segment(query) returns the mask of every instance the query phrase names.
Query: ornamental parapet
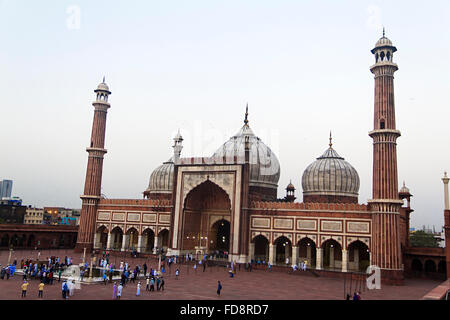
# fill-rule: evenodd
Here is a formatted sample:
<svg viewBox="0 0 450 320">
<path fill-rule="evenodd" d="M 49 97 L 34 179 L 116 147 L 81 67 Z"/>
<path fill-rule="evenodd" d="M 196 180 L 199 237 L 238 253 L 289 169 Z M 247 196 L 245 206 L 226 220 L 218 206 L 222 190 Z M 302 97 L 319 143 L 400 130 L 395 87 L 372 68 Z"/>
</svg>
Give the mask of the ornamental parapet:
<svg viewBox="0 0 450 320">
<path fill-rule="evenodd" d="M 107 199 L 103 198 L 99 201 L 99 205 L 112 205 L 141 206 L 162 207 L 171 207 L 172 205 L 171 200 L 163 199 Z"/>
<path fill-rule="evenodd" d="M 175 161 L 176 166 L 177 165 L 212 165 L 235 164 L 244 164 L 244 158 L 242 157 L 232 156 L 234 157 L 194 157 L 180 158 Z"/>
<path fill-rule="evenodd" d="M 368 207 L 364 204 L 346 203 L 307 203 L 277 202 L 252 201 L 250 205 L 250 209 L 275 209 L 298 210 L 303 210 L 326 211 L 368 211 Z"/>
</svg>

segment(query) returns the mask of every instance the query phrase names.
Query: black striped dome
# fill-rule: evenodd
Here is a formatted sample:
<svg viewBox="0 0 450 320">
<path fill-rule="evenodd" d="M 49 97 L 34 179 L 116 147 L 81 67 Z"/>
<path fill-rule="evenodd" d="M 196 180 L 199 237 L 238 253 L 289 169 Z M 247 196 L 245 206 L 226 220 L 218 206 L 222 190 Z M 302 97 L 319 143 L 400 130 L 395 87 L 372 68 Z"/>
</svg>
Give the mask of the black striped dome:
<svg viewBox="0 0 450 320">
<path fill-rule="evenodd" d="M 303 174 L 302 179 L 303 195 L 324 195 L 357 197 L 358 195 L 360 183 L 359 177 L 357 172 L 344 158 L 340 157 L 334 149 L 330 146 L 323 155 L 307 167 Z"/>
</svg>

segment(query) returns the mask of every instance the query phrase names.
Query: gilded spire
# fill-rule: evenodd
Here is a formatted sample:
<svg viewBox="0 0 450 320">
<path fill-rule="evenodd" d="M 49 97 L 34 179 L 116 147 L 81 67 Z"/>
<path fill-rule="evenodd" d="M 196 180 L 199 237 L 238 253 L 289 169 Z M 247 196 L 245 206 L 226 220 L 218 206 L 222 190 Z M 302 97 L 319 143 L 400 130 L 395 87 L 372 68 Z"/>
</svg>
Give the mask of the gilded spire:
<svg viewBox="0 0 450 320">
<path fill-rule="evenodd" d="M 330 130 L 329 144 L 329 147 L 332 148 L 332 134 Z"/>
<path fill-rule="evenodd" d="M 248 104 L 247 102 L 246 109 L 244 124 L 247 125 L 248 125 L 248 121 L 249 123 L 248 118 Z"/>
</svg>

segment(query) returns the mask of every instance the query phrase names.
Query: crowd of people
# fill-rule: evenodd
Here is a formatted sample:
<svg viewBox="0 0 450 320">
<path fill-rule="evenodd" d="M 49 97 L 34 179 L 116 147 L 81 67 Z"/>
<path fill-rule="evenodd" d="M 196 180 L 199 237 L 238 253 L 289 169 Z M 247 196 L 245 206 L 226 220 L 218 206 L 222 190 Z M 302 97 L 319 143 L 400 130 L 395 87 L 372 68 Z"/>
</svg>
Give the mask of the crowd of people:
<svg viewBox="0 0 450 320">
<path fill-rule="evenodd" d="M 121 261 L 119 267 L 110 261 L 109 253 L 104 251 L 102 256 L 97 263 L 91 266 L 86 262 L 80 266 L 80 276 L 77 283 L 83 282 L 87 272 L 91 271 L 94 266 L 96 270 L 95 278 L 101 277 L 105 286 L 108 283 L 113 284 L 113 299 L 118 300 L 121 298 L 124 287 L 132 284 L 136 285 L 136 296 L 142 296 L 141 281 L 142 279 L 146 285 L 145 292 L 165 291 L 165 280 L 166 266 L 171 269 L 173 264 L 177 265 L 174 275 L 177 281 L 180 275 L 180 264 L 189 262 L 195 271 L 199 268 L 205 272 L 208 260 L 213 258 L 213 255 L 202 255 L 198 261 L 193 254 L 186 254 L 181 256 L 163 257 L 161 263 L 157 269 L 149 268 L 145 261 L 141 267 L 138 263 L 133 267 L 127 261 Z M 32 280 L 38 280 L 38 297 L 43 299 L 43 293 L 45 285 L 53 285 L 55 281 L 61 282 L 61 276 L 65 269 L 73 264 L 73 259 L 67 256 L 63 258 L 52 256 L 44 260 L 36 259 L 22 259 L 19 264 L 16 260 L 4 267 L 1 267 L 0 278 L 7 280 L 15 275 L 16 267 L 23 270 L 22 297 L 25 298 L 29 285 Z M 227 264 L 229 276 L 233 278 L 237 272 L 241 270 L 242 265 L 247 272 L 251 272 L 253 268 L 271 271 L 272 265 L 263 259 L 258 259 L 243 264 L 232 261 Z M 63 299 L 68 299 L 74 295 L 74 291 L 76 287 L 75 279 L 71 278 L 62 280 L 61 290 Z M 297 264 L 292 264 L 292 270 L 295 271 L 301 270 L 306 272 L 308 261 L 301 261 Z M 353 300 L 360 300 L 361 296 L 356 292 L 353 296 Z M 222 288 L 222 284 L 218 283 L 218 296 Z M 289 265 L 289 260 L 286 260 L 286 264 Z"/>
<path fill-rule="evenodd" d="M 38 280 L 38 298 L 43 298 L 44 287 L 47 285 L 53 285 L 55 280 L 56 281 L 60 282 L 62 273 L 64 269 L 73 264 L 73 259 L 67 256 L 63 259 L 55 256 L 48 257 L 42 261 L 39 258 L 41 253 L 38 253 L 38 259 L 22 259 L 20 262 L 20 268 L 22 272 L 23 282 L 21 285 L 22 294 L 22 298 L 26 298 L 27 291 L 31 281 L 34 280 Z M 13 263 L 2 269 L 1 274 L 2 274 L 1 278 L 3 279 L 3 269 L 5 269 L 6 278 L 8 280 L 10 276 L 14 276 L 17 264 L 17 260 L 15 258 Z M 65 298 L 73 295 L 73 292 L 75 287 L 75 283 L 67 283 L 67 281 L 63 281 L 63 297 Z"/>
</svg>

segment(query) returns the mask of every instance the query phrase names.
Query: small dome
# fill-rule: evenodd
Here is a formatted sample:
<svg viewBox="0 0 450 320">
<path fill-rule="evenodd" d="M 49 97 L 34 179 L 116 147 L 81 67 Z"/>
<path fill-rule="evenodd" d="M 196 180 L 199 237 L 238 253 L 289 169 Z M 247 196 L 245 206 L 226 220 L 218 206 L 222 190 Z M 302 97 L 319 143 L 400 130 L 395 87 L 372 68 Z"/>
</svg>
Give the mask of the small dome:
<svg viewBox="0 0 450 320">
<path fill-rule="evenodd" d="M 245 158 L 245 138 L 248 137 L 250 145 L 249 159 L 250 165 L 250 178 L 249 185 L 252 186 L 263 187 L 277 189 L 280 176 L 280 167 L 278 159 L 268 146 L 263 143 L 260 138 L 254 135 L 253 131 L 249 128 L 247 117 L 246 122 L 239 132 L 222 145 L 213 155 L 212 157 L 216 159 L 220 159 L 224 157 L 228 159 L 232 159 L 236 158 L 242 160 Z"/>
<path fill-rule="evenodd" d="M 410 192 L 409 188 L 406 187 L 405 182 L 403 182 L 403 185 L 399 192 L 399 194 L 403 194 L 407 195 L 411 193 Z"/>
<path fill-rule="evenodd" d="M 386 37 L 385 36 L 385 32 L 383 28 L 383 35 L 377 42 L 374 49 L 371 50 L 371 52 L 375 54 L 375 52 L 384 48 L 389 48 L 392 52 L 393 53 L 397 51 L 397 48 L 394 46 L 393 45 L 392 41 Z"/>
<path fill-rule="evenodd" d="M 295 190 L 295 187 L 292 183 L 291 181 L 286 188 L 286 190 Z"/>
<path fill-rule="evenodd" d="M 384 36 L 378 40 L 375 46 L 376 47 L 382 47 L 389 46 L 393 46 L 393 45 L 392 41 Z"/>
<path fill-rule="evenodd" d="M 165 162 L 157 168 L 152 172 L 147 190 L 144 193 L 152 194 L 157 193 L 161 194 L 162 193 L 172 193 L 173 180 L 174 168 L 174 163 L 172 157 L 169 161 Z"/>
<path fill-rule="evenodd" d="M 97 90 L 109 91 L 109 88 L 106 83 L 100 83 L 97 88 Z"/>
<path fill-rule="evenodd" d="M 343 158 L 338 155 L 336 151 L 332 148 L 330 143 L 329 149 L 314 162 L 307 167 L 302 176 L 302 184 L 304 196 L 337 196 L 358 197 L 360 182 L 357 171 Z"/>
</svg>

